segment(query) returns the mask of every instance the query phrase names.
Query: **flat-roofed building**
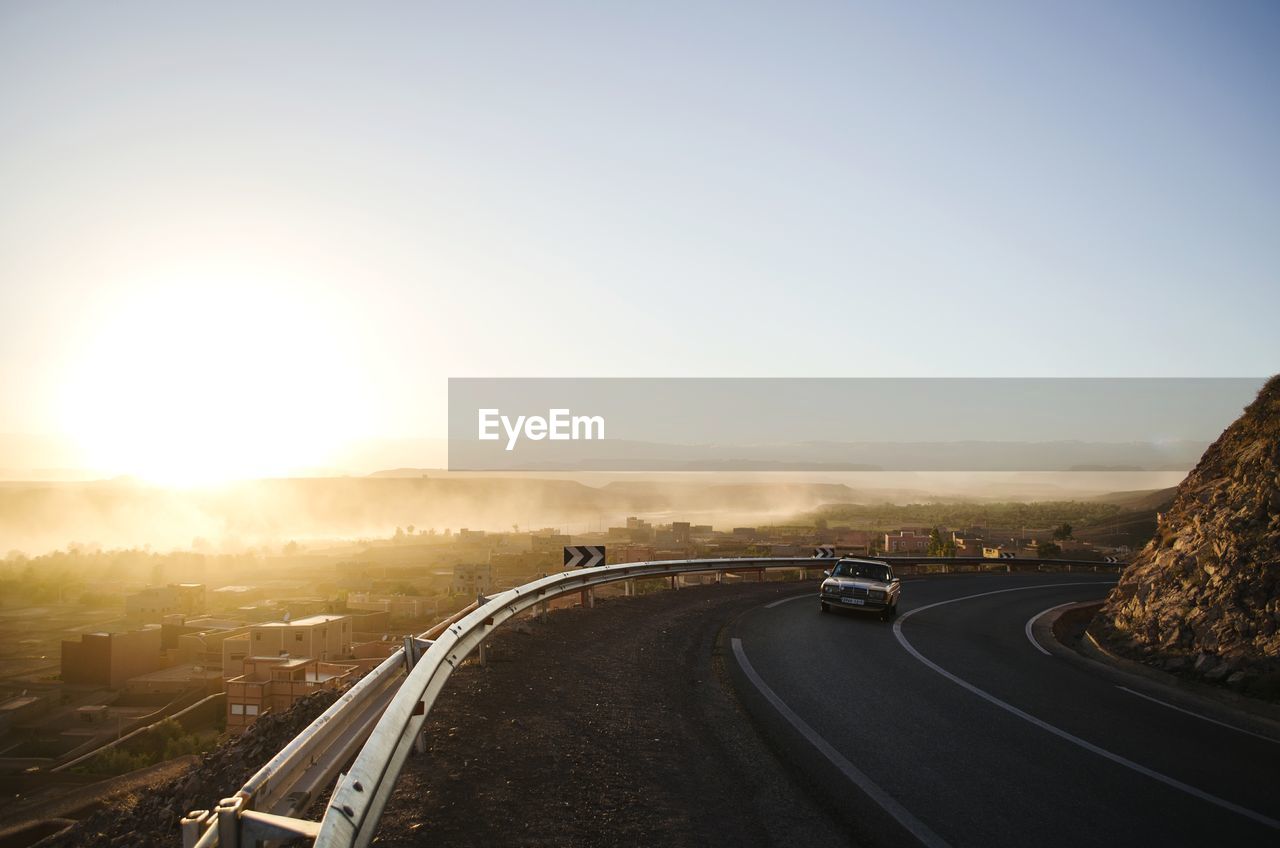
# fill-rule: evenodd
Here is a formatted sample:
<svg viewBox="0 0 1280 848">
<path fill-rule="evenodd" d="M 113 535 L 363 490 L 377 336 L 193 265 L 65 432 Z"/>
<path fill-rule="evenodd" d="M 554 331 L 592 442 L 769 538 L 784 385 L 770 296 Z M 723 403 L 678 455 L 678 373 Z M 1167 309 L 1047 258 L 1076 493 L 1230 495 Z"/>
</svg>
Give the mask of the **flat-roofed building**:
<svg viewBox="0 0 1280 848">
<path fill-rule="evenodd" d="M 204 613 L 206 606 L 206 588 L 204 584 L 190 583 L 181 583 L 147 588 L 125 597 L 125 611 L 126 617 L 147 623 L 160 623 L 168 616 L 178 614 L 189 616 Z"/>
<path fill-rule="evenodd" d="M 975 536 L 963 534 L 959 532 L 953 532 L 952 537 L 957 556 L 983 556 L 984 544 L 984 540 Z"/>
<path fill-rule="evenodd" d="M 884 549 L 886 553 L 923 553 L 927 551 L 930 537 L 928 532 L 908 529 L 904 529 L 896 533 L 886 533 L 884 537 Z"/>
<path fill-rule="evenodd" d="M 227 681 L 226 693 L 227 729 L 235 733 L 241 732 L 266 711 L 280 712 L 287 709 L 297 700 L 319 690 L 341 688 L 358 673 L 358 665 L 324 662 L 311 657 L 272 656 L 266 657 L 252 656 L 243 661 L 244 673 Z"/>
<path fill-rule="evenodd" d="M 139 630 L 120 633 L 85 633 L 78 641 L 64 640 L 61 647 L 61 675 L 64 683 L 72 685 L 95 685 L 118 689 L 130 678 L 156 671 L 162 667 L 161 628 L 157 625 L 151 625 Z"/>
<path fill-rule="evenodd" d="M 324 614 L 288 621 L 270 622 L 252 625 L 249 632 L 249 656 L 262 657 L 286 655 L 298 657 L 310 657 L 322 661 L 342 659 L 350 656 L 352 639 L 352 622 L 350 616 L 335 614 Z"/>
<path fill-rule="evenodd" d="M 493 578 L 494 574 L 492 564 L 460 564 L 454 566 L 450 589 L 451 594 L 467 595 L 473 597 L 479 594 L 486 594 L 492 590 L 494 583 Z"/>
</svg>

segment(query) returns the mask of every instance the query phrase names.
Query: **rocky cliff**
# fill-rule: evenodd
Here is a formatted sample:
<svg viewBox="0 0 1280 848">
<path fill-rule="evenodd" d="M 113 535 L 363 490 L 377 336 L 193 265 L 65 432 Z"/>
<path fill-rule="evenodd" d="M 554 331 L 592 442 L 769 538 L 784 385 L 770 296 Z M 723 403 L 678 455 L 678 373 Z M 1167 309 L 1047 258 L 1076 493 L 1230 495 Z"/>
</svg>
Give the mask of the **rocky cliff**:
<svg viewBox="0 0 1280 848">
<path fill-rule="evenodd" d="M 1199 463 L 1178 488 L 1173 504 L 1160 520 L 1155 538 L 1135 557 L 1091 625 L 1091 631 L 1119 652 L 1171 671 L 1189 674 L 1270 698 L 1280 697 L 1280 378 L 1271 378 L 1250 406 L 1205 453 Z"/>
</svg>

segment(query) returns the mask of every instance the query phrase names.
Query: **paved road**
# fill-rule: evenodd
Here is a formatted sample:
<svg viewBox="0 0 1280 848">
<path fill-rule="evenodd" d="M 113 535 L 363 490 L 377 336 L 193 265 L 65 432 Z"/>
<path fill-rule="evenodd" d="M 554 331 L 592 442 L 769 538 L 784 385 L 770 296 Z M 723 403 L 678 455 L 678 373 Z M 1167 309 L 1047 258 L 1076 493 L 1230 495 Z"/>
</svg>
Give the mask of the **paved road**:
<svg viewBox="0 0 1280 848">
<path fill-rule="evenodd" d="M 874 617 L 820 613 L 811 592 L 803 597 L 753 609 L 730 627 L 736 683 L 753 717 L 860 837 L 869 842 L 902 844 L 904 828 L 926 844 L 959 846 L 1204 845 L 1280 846 L 1280 743 L 1193 716 L 1119 688 L 1114 681 L 1037 648 L 1027 636 L 1027 620 L 1054 605 L 1102 597 L 1108 587 L 1102 575 L 975 576 L 905 582 L 900 616 L 893 626 Z"/>
</svg>

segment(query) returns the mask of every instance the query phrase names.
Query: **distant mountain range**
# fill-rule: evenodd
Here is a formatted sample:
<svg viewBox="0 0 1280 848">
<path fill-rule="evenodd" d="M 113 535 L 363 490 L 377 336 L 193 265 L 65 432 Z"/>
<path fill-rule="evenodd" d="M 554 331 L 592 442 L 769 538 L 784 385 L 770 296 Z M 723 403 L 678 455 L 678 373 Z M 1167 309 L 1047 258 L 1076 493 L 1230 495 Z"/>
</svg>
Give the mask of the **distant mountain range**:
<svg viewBox="0 0 1280 848">
<path fill-rule="evenodd" d="M 1201 441 L 1139 442 L 1112 443 L 1075 441 L 1024 442 L 967 441 L 943 442 L 816 442 L 752 445 L 720 444 L 685 445 L 619 440 L 592 442 L 521 442 L 516 450 L 506 451 L 497 443 L 461 442 L 450 445 L 450 467 L 456 469 L 500 471 L 846 471 L 1185 471 L 1192 467 L 1208 443 Z"/>
</svg>

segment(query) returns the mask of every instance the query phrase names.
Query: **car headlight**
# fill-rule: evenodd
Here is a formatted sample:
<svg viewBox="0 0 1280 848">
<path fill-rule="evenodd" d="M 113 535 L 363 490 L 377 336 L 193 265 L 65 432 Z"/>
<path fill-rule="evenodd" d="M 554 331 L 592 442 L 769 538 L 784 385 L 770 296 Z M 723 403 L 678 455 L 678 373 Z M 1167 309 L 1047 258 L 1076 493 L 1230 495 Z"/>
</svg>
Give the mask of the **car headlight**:
<svg viewBox="0 0 1280 848">
<path fill-rule="evenodd" d="M 886 596 L 885 591 L 881 590 L 870 590 L 868 594 L 869 598 L 879 600 L 883 600 Z"/>
</svg>

